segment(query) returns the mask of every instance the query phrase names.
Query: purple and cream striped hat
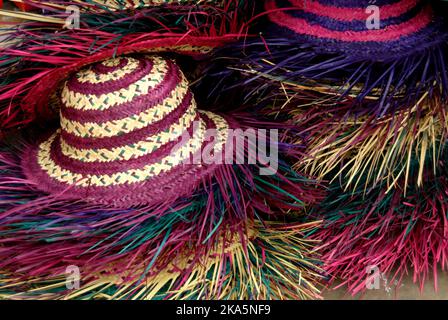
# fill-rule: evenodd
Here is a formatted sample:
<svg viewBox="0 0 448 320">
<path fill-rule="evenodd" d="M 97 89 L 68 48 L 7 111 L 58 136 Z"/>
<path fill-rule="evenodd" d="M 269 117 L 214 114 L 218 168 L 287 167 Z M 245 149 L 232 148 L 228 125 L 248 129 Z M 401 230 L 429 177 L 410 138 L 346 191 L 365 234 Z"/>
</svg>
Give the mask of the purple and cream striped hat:
<svg viewBox="0 0 448 320">
<path fill-rule="evenodd" d="M 372 60 L 381 59 L 382 55 L 389 58 L 393 55 L 407 54 L 415 49 L 421 50 L 445 39 L 446 35 L 441 29 L 440 22 L 435 21 L 432 8 L 428 1 L 422 0 L 286 0 L 266 0 L 265 7 L 270 21 L 277 28 L 277 32 L 284 33 L 298 41 L 311 43 L 323 52 L 345 52 L 350 55 L 363 56 L 369 56 Z"/>
<path fill-rule="evenodd" d="M 66 81 L 61 92 L 60 128 L 42 142 L 26 151 L 23 164 L 26 176 L 42 190 L 51 194 L 57 193 L 72 198 L 119 207 L 126 207 L 154 203 L 180 197 L 192 191 L 206 175 L 210 174 L 218 164 L 206 164 L 194 162 L 194 156 L 201 152 L 209 138 L 207 129 L 213 129 L 213 151 L 218 152 L 223 150 L 228 138 L 229 122 L 219 115 L 198 110 L 187 80 L 179 68 L 173 61 L 157 56 L 126 56 L 99 62 L 82 69 Z"/>
</svg>

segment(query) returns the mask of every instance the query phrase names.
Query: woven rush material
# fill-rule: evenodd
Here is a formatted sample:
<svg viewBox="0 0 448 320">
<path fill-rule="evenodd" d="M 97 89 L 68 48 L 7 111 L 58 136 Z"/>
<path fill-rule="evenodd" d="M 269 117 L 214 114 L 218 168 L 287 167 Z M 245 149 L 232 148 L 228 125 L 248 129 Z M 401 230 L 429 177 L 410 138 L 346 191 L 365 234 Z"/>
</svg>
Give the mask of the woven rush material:
<svg viewBox="0 0 448 320">
<path fill-rule="evenodd" d="M 268 17 L 276 29 L 276 33 L 281 32 L 299 40 L 314 43 L 324 52 L 350 52 L 367 56 L 384 52 L 405 52 L 418 46 L 429 47 L 437 38 L 438 33 L 433 17 L 433 11 L 428 1 L 422 0 L 386 0 L 373 3 L 366 1 L 350 1 L 344 0 L 334 1 L 273 0 L 267 0 L 264 8 L 269 12 Z M 375 12 L 366 9 L 373 4 L 378 8 L 377 24 L 374 28 L 371 24 Z"/>
<path fill-rule="evenodd" d="M 233 64 L 223 72 L 219 70 L 219 63 L 208 74 L 220 79 L 221 88 L 207 89 L 207 83 L 215 83 L 211 78 L 202 82 L 204 92 L 213 91 L 208 96 L 220 102 L 219 92 L 228 91 L 245 101 L 264 101 L 265 97 L 277 96 L 290 102 L 289 97 L 298 93 L 298 100 L 311 93 L 338 103 L 343 99 L 350 105 L 348 114 L 373 115 L 378 118 L 419 104 L 420 97 L 427 94 L 436 101 L 448 98 L 448 80 L 446 76 L 448 37 L 446 22 L 427 0 L 411 0 L 377 1 L 373 4 L 367 1 L 336 0 L 332 1 L 280 0 L 268 0 L 264 3 L 259 17 L 265 18 L 258 25 L 259 37 L 229 45 L 218 53 Z M 237 73 L 244 74 L 244 79 L 235 85 L 235 78 Z"/>
<path fill-rule="evenodd" d="M 223 155 L 228 136 L 229 123 L 219 115 L 198 110 L 186 78 L 174 62 L 157 56 L 126 56 L 99 62 L 82 69 L 66 81 L 61 92 L 60 128 L 36 146 L 25 152 L 23 166 L 28 178 L 36 182 L 42 190 L 50 193 L 63 192 L 66 197 L 84 199 L 90 202 L 126 207 L 153 203 L 186 195 L 194 190 L 204 176 L 211 174 L 217 164 L 205 164 L 193 161 L 209 143 L 208 129 L 213 129 L 213 151 Z"/>
</svg>

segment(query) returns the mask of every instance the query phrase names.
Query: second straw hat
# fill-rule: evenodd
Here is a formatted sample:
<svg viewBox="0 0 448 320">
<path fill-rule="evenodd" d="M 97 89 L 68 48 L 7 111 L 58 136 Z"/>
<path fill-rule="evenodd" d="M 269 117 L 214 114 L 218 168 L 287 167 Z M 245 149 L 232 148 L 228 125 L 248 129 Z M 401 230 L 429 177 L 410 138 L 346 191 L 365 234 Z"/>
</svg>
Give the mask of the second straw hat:
<svg viewBox="0 0 448 320">
<path fill-rule="evenodd" d="M 245 92 L 261 100 L 257 95 L 264 91 L 268 96 L 277 90 L 280 96 L 285 96 L 285 87 L 291 94 L 308 92 L 331 99 L 344 97 L 352 101 L 357 110 L 380 116 L 397 109 L 415 105 L 424 93 L 446 99 L 448 95 L 447 58 L 447 41 L 446 24 L 428 1 L 416 0 L 384 0 L 378 1 L 330 0 L 266 0 L 258 15 L 266 20 L 259 23 L 260 36 L 230 45 L 220 52 L 216 62 L 225 61 L 228 72 L 220 70 L 216 72 L 224 87 L 230 87 L 236 91 L 243 87 Z M 234 70 L 244 71 L 244 86 L 235 86 L 233 78 Z"/>
</svg>

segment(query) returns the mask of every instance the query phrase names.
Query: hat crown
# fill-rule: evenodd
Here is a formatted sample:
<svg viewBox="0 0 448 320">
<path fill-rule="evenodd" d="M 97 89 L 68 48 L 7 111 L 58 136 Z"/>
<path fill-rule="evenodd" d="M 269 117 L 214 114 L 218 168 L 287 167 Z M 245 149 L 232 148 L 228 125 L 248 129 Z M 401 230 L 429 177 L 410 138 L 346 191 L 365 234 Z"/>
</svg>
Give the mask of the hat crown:
<svg viewBox="0 0 448 320">
<path fill-rule="evenodd" d="M 61 128 L 64 136 L 77 139 L 81 143 L 88 147 L 98 140 L 104 141 L 139 131 L 146 131 L 145 135 L 155 136 L 161 134 L 171 124 L 192 120 L 196 114 L 196 105 L 187 80 L 177 65 L 171 61 L 158 56 L 147 56 L 143 57 L 122 57 L 106 60 L 89 66 L 81 70 L 72 76 L 66 81 L 61 93 Z"/>
<path fill-rule="evenodd" d="M 361 0 L 268 0 L 265 5 L 271 21 L 276 25 L 286 29 L 293 34 L 321 39 L 330 39 L 334 41 L 355 42 L 380 42 L 393 41 L 411 35 L 421 30 L 430 24 L 432 20 L 432 9 L 426 1 L 414 0 L 379 0 L 375 1 Z"/>
</svg>

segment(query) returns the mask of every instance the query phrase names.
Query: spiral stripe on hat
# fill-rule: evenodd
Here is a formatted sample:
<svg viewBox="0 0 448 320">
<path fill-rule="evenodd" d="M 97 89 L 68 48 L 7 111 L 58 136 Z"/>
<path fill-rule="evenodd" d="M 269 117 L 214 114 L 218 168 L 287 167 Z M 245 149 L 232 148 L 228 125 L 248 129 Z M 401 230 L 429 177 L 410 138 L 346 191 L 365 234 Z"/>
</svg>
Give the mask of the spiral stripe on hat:
<svg viewBox="0 0 448 320">
<path fill-rule="evenodd" d="M 151 88 L 144 87 L 147 91 L 143 91 L 140 85 L 133 98 L 126 102 L 114 106 L 105 110 L 82 110 L 82 112 L 78 109 L 66 107 L 61 110 L 61 116 L 70 121 L 81 123 L 100 123 L 106 121 L 117 120 L 137 114 L 147 110 L 169 96 L 182 81 L 186 81 L 178 67 L 170 61 L 161 62 L 156 61 L 156 65 L 152 64 L 151 61 L 142 60 L 147 64 L 138 70 L 139 75 L 138 77 L 134 74 L 124 81 L 124 85 L 118 86 L 111 88 L 109 82 L 107 86 L 110 91 L 107 91 L 105 85 L 100 85 L 94 89 L 97 92 L 92 92 L 91 85 L 82 84 L 76 92 L 92 93 L 96 95 L 104 94 L 98 90 L 105 90 L 105 93 L 116 91 L 130 86 L 134 82 L 138 84 L 142 82 L 141 78 L 147 78 L 147 75 L 156 72 L 158 74 L 163 73 L 163 78 Z M 123 94 L 132 94 L 131 89 L 126 93 L 124 89 Z M 70 86 L 70 82 L 74 83 L 71 81 L 66 85 Z"/>
<path fill-rule="evenodd" d="M 111 148 L 94 148 L 96 149 L 77 148 L 69 144 L 61 137 L 61 148 L 64 155 L 80 161 L 87 162 L 97 161 L 102 162 L 109 161 L 109 159 L 115 159 L 121 161 L 139 157 L 155 151 L 162 145 L 178 139 L 182 135 L 184 128 L 191 128 L 194 121 L 198 121 L 198 119 L 195 106 L 193 104 L 187 111 L 185 117 L 181 118 L 178 122 L 171 125 L 168 129 L 163 131 L 156 135 L 150 136 L 143 140 L 138 141 L 134 143 Z"/>
<path fill-rule="evenodd" d="M 163 158 L 156 163 L 148 164 L 140 168 L 117 172 L 113 174 L 105 174 L 99 175 L 74 172 L 58 165 L 53 159 L 51 150 L 54 142 L 56 141 L 57 134 L 52 137 L 40 146 L 38 157 L 39 164 L 44 171 L 52 178 L 58 181 L 78 186 L 85 187 L 93 186 L 104 187 L 113 185 L 130 184 L 141 182 L 170 170 L 179 165 L 189 158 L 191 153 L 197 152 L 201 149 L 203 142 L 202 138 L 205 137 L 204 127 L 201 127 L 201 130 L 194 136 L 181 148 L 174 153 Z"/>
<path fill-rule="evenodd" d="M 419 0 L 411 0 L 405 1 L 401 0 L 395 1 L 374 1 L 376 2 L 368 1 L 357 1 L 353 3 L 347 3 L 353 5 L 348 7 L 346 1 L 316 1 L 290 0 L 290 5 L 302 10 L 307 13 L 323 16 L 334 20 L 347 21 L 366 20 L 366 8 L 371 5 L 375 5 L 380 7 L 381 19 L 387 19 L 397 17 L 410 11 L 416 7 L 419 3 L 423 3 Z M 279 7 L 285 6 L 285 2 L 281 2 Z"/>
<path fill-rule="evenodd" d="M 93 137 L 98 138 L 114 136 L 118 134 L 123 134 L 131 132 L 137 129 L 141 129 L 158 121 L 165 117 L 179 106 L 187 95 L 188 93 L 188 85 L 187 81 L 182 81 L 168 97 L 159 103 L 140 113 L 129 116 L 118 120 L 106 121 L 99 123 L 91 123 L 93 122 L 82 123 L 75 121 L 70 121 L 61 115 L 61 125 L 63 130 L 69 133 L 82 137 Z"/>
<path fill-rule="evenodd" d="M 63 168 L 75 173 L 86 175 L 108 175 L 116 173 L 120 171 L 132 169 L 139 169 L 148 164 L 156 163 L 160 162 L 163 158 L 177 150 L 176 148 L 181 147 L 192 141 L 192 137 L 196 137 L 197 140 L 205 141 L 206 137 L 201 129 L 204 126 L 203 119 L 196 117 L 194 125 L 183 131 L 181 136 L 176 139 L 170 139 L 164 143 L 155 140 L 150 150 L 143 147 L 137 148 L 137 143 L 130 146 L 130 150 L 124 148 L 118 152 L 116 149 L 93 149 L 87 150 L 90 158 L 78 159 L 71 154 L 63 154 L 61 143 L 55 143 L 51 148 L 51 158 L 55 163 Z M 133 151 L 133 154 L 124 154 L 123 151 Z M 185 154 L 185 161 L 189 160 L 189 154 Z M 192 149 L 192 153 L 197 151 Z"/>
<path fill-rule="evenodd" d="M 309 4 L 307 3 L 302 10 L 289 10 L 284 12 L 294 18 L 306 20 L 325 28 L 335 31 L 369 31 L 368 26 L 366 22 L 369 14 L 365 12 L 365 8 L 360 9 L 360 12 L 353 9 L 340 9 L 345 12 L 344 16 L 342 13 L 335 18 L 331 17 L 333 14 L 327 15 L 326 12 L 331 13 L 333 12 L 332 8 L 325 11 L 318 12 L 316 7 L 316 13 L 309 10 L 308 6 L 313 4 L 316 2 L 312 2 Z M 413 19 L 419 14 L 420 14 L 427 4 L 422 1 L 415 1 L 414 6 L 407 6 L 405 10 L 401 10 L 393 12 L 389 11 L 389 13 L 397 13 L 401 12 L 401 14 L 387 16 L 380 8 L 379 29 L 394 28 L 402 23 Z M 294 0 L 277 0 L 278 7 L 288 7 L 290 3 L 302 3 L 302 1 Z M 355 19 L 355 15 L 360 18 Z M 319 8 L 320 10 L 324 10 L 324 8 Z M 351 11 L 355 11 L 353 15 Z M 338 19 L 344 17 L 346 19 Z M 410 1 L 404 1 L 407 3 Z"/>
<path fill-rule="evenodd" d="M 68 85 L 69 88 L 73 88 L 79 92 L 83 92 L 82 88 L 92 88 L 90 87 L 81 86 L 86 83 L 91 84 L 99 84 L 115 82 L 122 79 L 127 76 L 132 75 L 137 76 L 136 70 L 141 69 L 142 60 L 138 60 L 133 58 L 116 58 L 105 62 L 101 65 L 85 69 L 79 72 L 75 78 L 72 78 Z"/>
<path fill-rule="evenodd" d="M 156 86 L 162 82 L 165 77 L 168 70 L 168 62 L 155 57 L 149 72 L 144 72 L 149 69 L 146 65 L 140 72 L 131 74 L 129 78 L 121 79 L 122 81 L 116 84 L 114 82 L 105 84 L 94 84 L 83 90 L 75 85 L 78 80 L 72 78 L 63 89 L 62 94 L 62 102 L 65 107 L 82 110 L 106 110 L 113 107 L 130 101 L 138 95 L 143 94 L 149 94 Z M 95 73 L 91 73 L 92 81 L 98 75 Z M 113 74 L 106 75 L 110 77 L 113 82 Z M 139 77 L 141 71 L 145 73 L 142 77 Z M 135 82 L 137 74 L 139 79 Z M 85 92 L 91 92 L 90 94 Z M 103 92 L 100 91 L 102 88 Z"/>
<path fill-rule="evenodd" d="M 196 109 L 196 104 L 190 91 L 182 101 L 180 105 L 164 117 L 157 121 L 155 121 L 150 125 L 141 127 L 143 128 L 133 130 L 125 134 L 123 131 L 118 131 L 117 135 L 102 137 L 98 137 L 86 135 L 81 136 L 72 134 L 64 130 L 61 130 L 61 136 L 63 140 L 72 146 L 80 149 L 91 148 L 95 149 L 115 146 L 113 147 L 132 144 L 136 141 L 140 141 L 145 139 L 149 136 L 157 135 L 160 132 L 168 130 L 169 126 L 189 114 L 187 110 Z M 127 128 L 127 124 L 125 123 L 123 128 Z"/>
<path fill-rule="evenodd" d="M 77 173 L 59 166 L 53 159 L 52 154 L 52 148 L 57 142 L 58 133 L 56 133 L 49 139 L 40 145 L 38 153 L 38 162 L 42 169 L 52 178 L 60 182 L 83 187 L 95 186 L 96 187 L 105 187 L 115 185 L 138 183 L 171 170 L 175 167 L 182 164 L 186 160 L 190 158 L 191 154 L 199 152 L 204 142 L 205 134 L 205 125 L 202 121 L 200 128 L 187 143 L 168 156 L 166 156 L 156 163 L 147 164 L 141 168 L 128 170 L 111 174 L 105 174 L 101 175 L 95 174 L 91 174 Z M 221 117 L 214 114 L 208 114 L 214 122 L 219 135 L 217 139 L 215 151 L 217 152 L 221 151 L 227 140 L 229 127 L 226 121 Z"/>
<path fill-rule="evenodd" d="M 386 42 L 396 40 L 402 37 L 414 35 L 429 25 L 432 20 L 432 11 L 430 6 L 424 1 L 407 0 L 376 3 L 380 8 L 380 28 L 370 30 L 367 23 L 369 15 L 365 10 L 369 4 L 365 6 L 361 4 L 355 7 L 353 2 L 337 1 L 330 2 L 295 0 L 267 0 L 265 9 L 270 12 L 269 19 L 274 23 L 299 35 L 305 35 L 318 38 L 349 42 Z M 381 16 L 384 8 L 385 16 Z M 363 18 L 362 10 L 364 10 L 364 18 Z"/>
</svg>

